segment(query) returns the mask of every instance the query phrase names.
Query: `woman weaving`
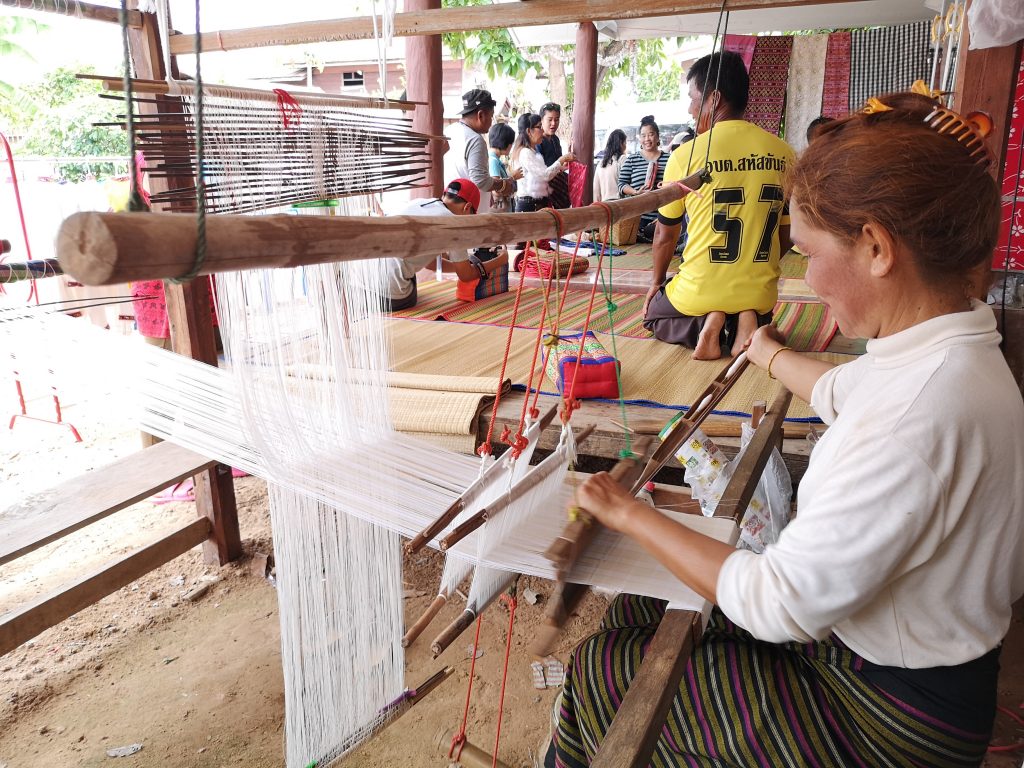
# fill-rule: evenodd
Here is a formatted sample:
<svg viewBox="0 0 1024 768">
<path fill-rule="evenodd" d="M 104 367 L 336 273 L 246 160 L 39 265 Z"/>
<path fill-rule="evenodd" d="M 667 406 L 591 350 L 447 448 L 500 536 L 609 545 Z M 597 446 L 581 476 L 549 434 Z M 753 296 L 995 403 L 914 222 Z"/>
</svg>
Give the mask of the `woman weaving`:
<svg viewBox="0 0 1024 768">
<path fill-rule="evenodd" d="M 791 351 L 773 326 L 760 328 L 749 342 L 748 358 L 810 404 L 830 427 L 815 448 L 798 492 L 798 515 L 762 555 L 735 550 L 690 531 L 627 495 L 606 473 L 596 475 L 579 488 L 578 502 L 606 525 L 635 538 L 682 580 L 717 606 L 684 675 L 651 760 L 655 766 L 978 766 L 985 754 L 994 718 L 1000 645 L 1011 619 L 1011 606 L 1024 592 L 1024 403 L 1002 355 L 993 310 L 968 296 L 969 272 L 991 259 L 999 224 L 999 196 L 981 149 L 939 132 L 928 118 L 936 104 L 926 96 L 906 92 L 873 99 L 867 109 L 826 126 L 793 168 L 787 182 L 794 241 L 808 257 L 807 282 L 833 311 L 844 335 L 869 339 L 865 356 L 839 367 Z M 590 763 L 657 627 L 665 603 L 647 598 L 620 595 L 609 610 L 601 630 L 576 649 L 569 668 L 548 765 L 576 767 Z"/>
</svg>

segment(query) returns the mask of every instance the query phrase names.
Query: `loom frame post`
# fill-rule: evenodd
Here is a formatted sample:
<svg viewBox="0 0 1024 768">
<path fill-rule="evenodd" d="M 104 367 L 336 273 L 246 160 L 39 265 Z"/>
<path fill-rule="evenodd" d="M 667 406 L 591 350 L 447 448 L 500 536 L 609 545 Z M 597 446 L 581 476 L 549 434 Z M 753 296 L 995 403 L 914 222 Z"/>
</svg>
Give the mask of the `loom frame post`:
<svg viewBox="0 0 1024 768">
<path fill-rule="evenodd" d="M 243 555 L 233 483 L 229 467 L 218 465 L 194 476 L 195 500 L 198 516 L 207 518 L 211 525 L 210 536 L 203 546 L 204 562 L 223 566 Z M 218 364 L 211 308 L 205 279 L 198 286 L 195 280 L 182 284 L 165 281 L 164 290 L 173 351 L 214 366 Z M 178 77 L 175 57 L 170 57 L 171 73 L 165 71 L 158 23 L 154 12 L 141 13 L 139 27 L 129 29 L 130 51 L 136 77 L 164 80 L 169 76 Z M 192 185 L 192 178 L 170 178 L 166 180 L 154 179 L 150 183 L 155 187 L 165 185 L 170 188 Z M 168 99 L 168 108 L 181 108 L 180 100 Z M 155 105 L 140 105 L 140 110 L 155 109 Z"/>
</svg>

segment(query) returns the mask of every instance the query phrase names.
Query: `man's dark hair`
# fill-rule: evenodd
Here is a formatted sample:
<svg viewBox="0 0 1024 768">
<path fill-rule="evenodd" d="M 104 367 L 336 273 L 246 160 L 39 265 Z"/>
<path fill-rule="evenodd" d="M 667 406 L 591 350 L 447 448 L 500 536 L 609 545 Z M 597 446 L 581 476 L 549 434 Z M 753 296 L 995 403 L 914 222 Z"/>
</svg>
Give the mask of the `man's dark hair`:
<svg viewBox="0 0 1024 768">
<path fill-rule="evenodd" d="M 559 104 L 552 102 L 548 102 L 541 106 L 538 114 L 542 117 L 549 112 L 554 112 L 560 115 L 561 111 L 561 107 Z"/>
<path fill-rule="evenodd" d="M 809 123 L 806 133 L 807 142 L 810 143 L 815 137 L 820 126 L 833 122 L 833 119 L 822 115 L 816 118 Z"/>
<path fill-rule="evenodd" d="M 504 123 L 496 123 L 490 129 L 488 133 L 488 144 L 492 149 L 503 150 L 510 148 L 515 139 L 515 131 L 508 125 Z"/>
<path fill-rule="evenodd" d="M 706 95 L 717 88 L 723 100 L 741 115 L 745 111 L 749 96 L 749 76 L 741 55 L 728 51 L 706 55 L 693 64 L 687 74 L 687 82 L 694 82 L 699 90 Z"/>
</svg>

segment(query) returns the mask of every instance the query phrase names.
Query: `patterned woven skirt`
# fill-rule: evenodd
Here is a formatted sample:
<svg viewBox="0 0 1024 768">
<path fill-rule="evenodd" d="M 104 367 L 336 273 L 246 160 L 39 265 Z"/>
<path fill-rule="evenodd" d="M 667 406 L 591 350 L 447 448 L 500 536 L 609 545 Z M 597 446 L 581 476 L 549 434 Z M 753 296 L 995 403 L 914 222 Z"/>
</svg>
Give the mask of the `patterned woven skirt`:
<svg viewBox="0 0 1024 768">
<path fill-rule="evenodd" d="M 651 761 L 651 766 L 762 766 L 766 768 L 797 766 L 979 766 L 988 744 L 994 718 L 999 648 L 961 666 L 918 670 L 876 666 L 854 653 L 834 636 L 822 642 L 775 644 L 758 641 L 716 610 L 688 665 Z M 554 742 L 555 763 L 561 768 L 588 766 L 646 652 L 665 608 L 664 601 L 622 594 L 610 606 L 600 631 L 583 642 L 573 654 L 565 683 Z"/>
</svg>

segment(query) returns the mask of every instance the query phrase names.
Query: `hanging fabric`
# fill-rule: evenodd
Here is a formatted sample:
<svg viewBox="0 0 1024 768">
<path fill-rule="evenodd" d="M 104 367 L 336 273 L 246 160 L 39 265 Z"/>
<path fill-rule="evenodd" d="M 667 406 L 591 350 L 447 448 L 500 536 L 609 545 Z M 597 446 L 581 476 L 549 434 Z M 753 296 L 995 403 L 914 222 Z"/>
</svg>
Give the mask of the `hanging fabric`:
<svg viewBox="0 0 1024 768">
<path fill-rule="evenodd" d="M 749 74 L 755 46 L 759 37 L 753 35 L 727 34 L 724 37 L 724 50 L 740 55 Z"/>
<path fill-rule="evenodd" d="M 827 117 L 834 118 L 842 117 L 849 112 L 849 98 L 851 67 L 851 52 L 852 36 L 850 32 L 836 32 L 829 35 L 825 63 L 821 114 Z"/>
<path fill-rule="evenodd" d="M 932 55 L 931 40 L 931 21 L 923 21 L 904 25 L 853 31 L 851 39 L 851 67 L 848 112 L 860 109 L 869 97 L 896 91 L 908 90 L 915 80 L 929 81 Z"/>
<path fill-rule="evenodd" d="M 824 71 L 829 39 L 827 35 L 794 36 L 790 65 L 789 80 L 786 99 L 786 122 L 785 139 L 795 150 L 800 151 L 807 145 L 806 134 L 808 125 L 821 114 L 821 109 L 824 83 L 822 73 Z"/>
<path fill-rule="evenodd" d="M 786 95 L 786 91 L 789 74 L 789 64 L 794 37 L 788 36 L 757 37 L 750 69 L 750 96 L 744 118 L 772 134 L 779 135 Z"/>
</svg>

